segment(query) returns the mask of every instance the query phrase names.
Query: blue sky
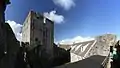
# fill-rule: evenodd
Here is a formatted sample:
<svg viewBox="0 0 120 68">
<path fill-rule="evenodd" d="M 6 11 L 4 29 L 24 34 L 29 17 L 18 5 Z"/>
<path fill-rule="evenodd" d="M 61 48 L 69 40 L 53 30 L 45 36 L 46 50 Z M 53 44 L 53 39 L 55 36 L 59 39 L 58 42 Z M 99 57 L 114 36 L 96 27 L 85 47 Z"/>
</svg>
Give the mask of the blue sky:
<svg viewBox="0 0 120 68">
<path fill-rule="evenodd" d="M 55 19 L 54 22 L 55 20 L 55 41 L 58 41 L 68 39 L 72 39 L 78 37 L 86 38 L 87 37 L 91 37 L 107 33 L 111 33 L 115 34 L 119 36 L 120 34 L 120 0 L 11 0 L 11 4 L 9 5 L 8 6 L 6 12 L 6 20 L 9 20 L 10 23 L 11 21 L 18 25 L 18 24 L 20 25 L 21 24 L 22 25 L 29 11 L 29 10 L 33 9 L 32 10 L 43 13 L 46 13 L 46 16 L 50 18 L 50 20 L 52 15 Z"/>
</svg>

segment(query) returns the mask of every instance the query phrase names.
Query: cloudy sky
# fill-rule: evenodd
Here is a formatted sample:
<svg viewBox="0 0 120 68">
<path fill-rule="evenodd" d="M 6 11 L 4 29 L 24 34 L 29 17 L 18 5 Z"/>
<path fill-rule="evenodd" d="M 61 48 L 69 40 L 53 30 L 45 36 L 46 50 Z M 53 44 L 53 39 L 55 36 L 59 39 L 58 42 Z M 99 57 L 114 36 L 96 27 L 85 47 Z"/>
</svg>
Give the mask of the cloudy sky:
<svg viewBox="0 0 120 68">
<path fill-rule="evenodd" d="M 30 9 L 31 10 L 32 10 L 43 13 L 46 17 L 55 22 L 55 28 L 54 32 L 55 36 L 55 40 L 56 42 L 61 41 L 59 42 L 64 42 L 68 43 L 72 41 L 85 41 L 90 39 L 94 39 L 92 37 L 103 34 L 107 33 L 111 33 L 115 34 L 119 36 L 120 34 L 120 0 L 11 0 L 11 4 L 9 5 L 8 6 L 6 12 L 6 20 L 11 26 L 16 35 L 17 39 L 20 40 L 21 38 L 21 28 L 24 21 Z"/>
</svg>

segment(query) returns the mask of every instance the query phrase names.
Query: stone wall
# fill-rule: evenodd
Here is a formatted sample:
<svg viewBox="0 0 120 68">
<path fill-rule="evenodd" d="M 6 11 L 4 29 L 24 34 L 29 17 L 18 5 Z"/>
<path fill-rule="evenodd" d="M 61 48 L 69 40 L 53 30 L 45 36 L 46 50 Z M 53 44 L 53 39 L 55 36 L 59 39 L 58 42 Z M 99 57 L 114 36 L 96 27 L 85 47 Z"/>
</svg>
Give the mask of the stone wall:
<svg viewBox="0 0 120 68">
<path fill-rule="evenodd" d="M 82 60 L 82 57 L 73 53 L 70 53 L 71 57 L 71 63 L 81 60 Z"/>
<path fill-rule="evenodd" d="M 81 60 L 82 60 L 91 56 L 95 55 L 108 56 L 108 55 L 110 51 L 110 46 L 114 46 L 114 45 L 116 42 L 116 36 L 111 34 L 104 34 L 106 35 L 97 36 L 95 39 L 95 40 L 88 41 L 84 42 L 80 42 L 73 45 L 71 49 L 71 62 L 75 62 Z"/>
<path fill-rule="evenodd" d="M 97 42 L 96 43 L 91 49 L 89 53 L 88 53 L 86 57 L 88 57 L 94 55 L 108 56 L 108 55 L 110 51 L 110 46 L 114 46 L 116 42 L 116 36 L 111 34 L 104 34 L 106 35 L 98 36 L 96 38 Z"/>
<path fill-rule="evenodd" d="M 0 68 L 14 68 L 15 63 L 17 54 L 19 49 L 19 45 L 20 47 L 19 42 L 18 40 L 17 42 L 17 40 L 14 33 L 13 32 L 9 24 L 8 23 L 4 23 L 4 27 L 5 27 L 4 31 L 6 32 L 6 43 L 7 47 L 5 47 L 6 49 L 6 53 L 2 58 L 1 60 L 0 58 Z M 1 42 L 0 41 L 0 43 L 1 43 Z M 2 48 L 2 47 L 1 46 L 1 48 Z"/>
<path fill-rule="evenodd" d="M 92 40 L 90 41 L 82 42 L 74 44 L 71 48 L 71 52 L 70 50 L 71 54 L 71 62 L 75 62 L 86 58 L 87 55 L 91 49 L 96 43 L 96 40 Z"/>
</svg>

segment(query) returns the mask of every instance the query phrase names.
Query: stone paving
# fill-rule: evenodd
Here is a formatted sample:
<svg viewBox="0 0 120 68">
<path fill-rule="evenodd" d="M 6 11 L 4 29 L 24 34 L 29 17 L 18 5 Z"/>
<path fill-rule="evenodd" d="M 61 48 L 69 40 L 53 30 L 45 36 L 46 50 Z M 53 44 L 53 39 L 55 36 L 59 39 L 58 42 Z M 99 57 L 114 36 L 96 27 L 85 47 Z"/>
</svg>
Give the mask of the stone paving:
<svg viewBox="0 0 120 68">
<path fill-rule="evenodd" d="M 103 66 L 101 65 L 104 60 L 106 57 L 107 56 L 103 56 L 95 55 L 96 56 L 92 56 L 83 60 L 73 63 L 71 63 L 64 65 L 56 67 L 54 68 L 101 68 Z"/>
</svg>

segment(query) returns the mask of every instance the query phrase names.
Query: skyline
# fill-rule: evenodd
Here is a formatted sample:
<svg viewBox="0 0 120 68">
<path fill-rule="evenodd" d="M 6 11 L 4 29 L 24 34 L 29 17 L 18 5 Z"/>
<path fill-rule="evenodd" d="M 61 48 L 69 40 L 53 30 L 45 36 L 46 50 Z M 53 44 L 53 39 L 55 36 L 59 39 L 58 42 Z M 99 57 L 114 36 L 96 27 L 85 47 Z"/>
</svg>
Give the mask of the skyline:
<svg viewBox="0 0 120 68">
<path fill-rule="evenodd" d="M 55 33 L 54 31 L 55 37 L 55 41 L 66 41 L 67 39 L 67 42 L 73 40 L 82 40 L 82 41 L 86 40 L 93 39 L 94 36 L 103 35 L 101 34 L 111 33 L 116 34 L 119 38 L 120 34 L 119 30 L 120 22 L 120 7 L 119 0 L 98 0 L 40 0 L 42 1 L 37 0 L 33 1 L 34 0 L 25 0 L 27 1 L 21 0 L 19 1 L 11 0 L 11 4 L 9 5 L 8 6 L 6 12 L 6 20 L 11 26 L 16 36 L 20 39 L 21 37 L 21 28 L 24 21 L 27 16 L 28 12 L 31 10 L 33 10 L 37 12 L 43 13 L 45 17 L 46 17 L 54 21 L 55 23 Z M 45 3 L 47 4 L 44 4 Z"/>
</svg>

